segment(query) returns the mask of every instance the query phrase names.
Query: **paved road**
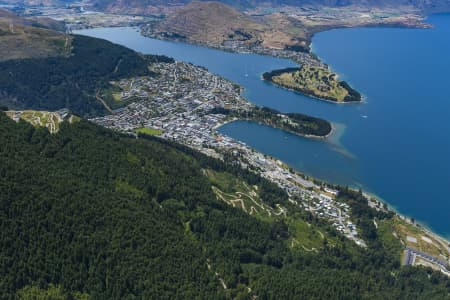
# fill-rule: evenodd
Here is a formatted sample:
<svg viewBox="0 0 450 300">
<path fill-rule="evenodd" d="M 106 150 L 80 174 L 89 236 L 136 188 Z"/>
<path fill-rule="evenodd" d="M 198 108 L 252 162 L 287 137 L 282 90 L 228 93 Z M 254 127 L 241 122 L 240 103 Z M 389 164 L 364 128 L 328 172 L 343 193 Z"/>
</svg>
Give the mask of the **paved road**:
<svg viewBox="0 0 450 300">
<path fill-rule="evenodd" d="M 407 247 L 406 248 L 406 256 L 404 260 L 404 263 L 408 265 L 412 265 L 414 261 L 414 254 L 427 260 L 439 265 L 440 266 L 445 269 L 446 269 L 450 268 L 447 262 L 430 255 L 426 253 L 413 248 Z"/>
</svg>

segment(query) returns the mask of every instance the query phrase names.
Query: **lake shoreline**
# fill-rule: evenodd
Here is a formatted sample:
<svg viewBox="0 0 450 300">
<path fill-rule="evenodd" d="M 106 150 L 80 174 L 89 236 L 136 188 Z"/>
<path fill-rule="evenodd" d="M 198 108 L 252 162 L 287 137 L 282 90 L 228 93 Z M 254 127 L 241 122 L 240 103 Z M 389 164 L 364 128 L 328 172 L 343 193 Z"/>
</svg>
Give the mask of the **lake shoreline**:
<svg viewBox="0 0 450 300">
<path fill-rule="evenodd" d="M 318 96 L 297 90 L 293 88 L 288 87 L 281 85 L 269 80 L 265 80 L 261 75 L 261 80 L 277 87 L 280 88 L 290 91 L 297 94 L 305 96 L 314 100 L 326 102 L 334 104 L 341 105 L 359 104 L 364 103 L 364 97 L 362 96 L 360 101 L 337 101 L 324 98 L 322 98 Z"/>
<path fill-rule="evenodd" d="M 372 116 L 371 111 L 368 111 L 364 109 L 365 110 L 358 111 L 357 113 L 357 117 L 359 118 L 363 115 L 368 115 Z M 403 207 L 403 205 L 399 203 L 401 203 L 401 201 L 397 201 L 399 202 L 392 202 L 397 204 L 396 205 L 396 206 L 401 207 Z M 233 121 L 228 121 L 223 124 L 219 124 L 220 125 L 216 127 L 218 128 L 222 125 L 222 126 L 228 123 Z M 442 233 L 442 236 L 446 236 L 445 233 L 445 228 L 439 232 L 444 232 L 444 233 Z M 390 195 L 389 198 L 391 199 L 395 199 L 395 194 L 394 196 Z M 285 109 L 281 109 L 281 111 L 290 111 L 292 110 Z M 428 218 L 421 216 L 423 217 L 417 219 L 421 220 L 419 219 L 424 219 L 426 220 Z M 373 92 L 371 95 L 370 91 L 365 91 L 368 92 L 369 92 L 370 96 L 373 97 Z M 253 102 L 259 103 L 257 100 L 256 102 L 254 98 L 252 101 Z M 335 102 L 329 101 L 325 101 L 331 103 L 336 104 Z M 401 197 L 403 198 L 407 198 L 408 196 L 405 195 Z M 302 93 L 295 92 L 296 94 L 303 95 Z M 323 102 L 325 100 L 318 99 L 316 100 L 322 100 L 319 102 Z M 337 121 L 342 122 L 342 119 L 338 119 Z M 199 46 L 205 47 L 205 45 L 201 45 Z M 372 101 L 370 102 L 374 103 L 377 101 Z M 197 62 L 197 64 L 201 65 L 202 64 Z M 223 48 L 218 50 L 222 50 L 223 52 Z M 412 215 L 414 215 L 416 216 L 413 212 Z M 363 97 L 366 99 L 367 99 L 367 97 Z M 285 159 L 280 158 L 280 159 L 285 160 Z M 229 51 L 227 52 L 231 52 L 233 51 Z M 229 76 L 226 78 L 230 78 Z M 307 98 L 311 98 L 313 97 L 309 97 Z M 316 176 L 312 176 L 310 177 L 314 177 Z M 223 75 L 224 77 L 226 76 L 224 75 Z M 355 121 L 357 121 L 356 118 Z M 440 236 L 439 233 L 438 236 Z M 264 55 L 267 56 L 269 55 Z M 282 106 L 277 106 L 280 107 Z M 356 123 L 359 124 L 361 123 Z M 211 48 L 210 46 L 209 48 Z M 215 49 L 214 47 L 213 49 Z M 282 99 L 281 97 L 280 99 Z M 346 102 L 345 104 L 347 104 Z M 284 105 L 283 107 L 285 107 Z M 309 114 L 311 114 L 310 112 Z M 364 122 L 366 122 L 365 120 Z M 330 182 L 332 182 L 331 180 Z M 389 203 L 388 201 L 387 203 Z M 216 72 L 217 74 L 217 71 Z"/>
<path fill-rule="evenodd" d="M 316 135 L 302 134 L 294 131 L 281 128 L 274 126 L 269 125 L 263 122 L 254 120 L 253 119 L 237 118 L 233 118 L 231 119 L 225 120 L 216 124 L 213 128 L 216 132 L 222 127 L 230 123 L 241 121 L 244 121 L 258 124 L 276 129 L 301 137 L 311 139 L 321 140 L 325 140 L 333 136 L 336 132 L 335 125 L 331 122 L 329 122 L 331 126 L 331 130 L 330 131 L 327 135 L 323 136 Z"/>
<path fill-rule="evenodd" d="M 263 73 L 262 76 L 262 80 L 272 83 L 276 86 L 296 92 L 312 98 L 314 98 L 339 104 L 346 103 L 362 103 L 362 97 L 360 93 L 354 89 L 345 81 L 340 81 L 337 74 L 331 71 L 328 65 L 319 66 L 321 67 L 304 64 L 297 68 L 289 68 L 279 69 Z M 319 89 L 316 85 L 323 85 L 328 89 L 327 93 Z M 345 92 L 346 94 L 340 98 L 332 95 L 332 91 L 335 94 Z M 320 95 L 320 92 L 325 93 L 325 95 Z"/>
</svg>

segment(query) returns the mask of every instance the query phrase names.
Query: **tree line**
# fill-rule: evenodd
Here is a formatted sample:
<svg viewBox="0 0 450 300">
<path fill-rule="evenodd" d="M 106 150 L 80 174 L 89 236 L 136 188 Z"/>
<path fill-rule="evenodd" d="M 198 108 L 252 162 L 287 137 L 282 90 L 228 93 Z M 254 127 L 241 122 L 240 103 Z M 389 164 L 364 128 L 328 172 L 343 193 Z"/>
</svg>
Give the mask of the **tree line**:
<svg viewBox="0 0 450 300">
<path fill-rule="evenodd" d="M 221 161 L 206 156 L 186 147 L 156 138 L 138 139 L 111 131 L 83 120 L 73 124 L 62 123 L 58 134 L 52 135 L 45 129 L 33 127 L 23 121 L 16 123 L 0 113 L 0 255 L 0 295 L 4 300 L 38 294 L 61 295 L 68 299 L 230 299 L 251 299 L 254 295 L 261 299 L 325 299 L 329 298 L 352 299 L 416 299 L 420 298 L 445 299 L 450 291 L 450 281 L 441 275 L 428 269 L 400 267 L 396 256 L 385 249 L 375 235 L 367 250 L 360 248 L 344 238 L 334 245 L 326 245 L 316 253 L 293 249 L 289 247 L 290 229 L 282 219 L 260 220 L 217 200 L 211 189 L 211 183 L 201 170 L 208 168 L 233 174 L 241 180 L 266 188 L 266 199 L 288 206 L 287 195 L 276 186 L 233 164 L 231 157 Z M 358 203 L 361 207 L 355 214 L 363 223 L 377 214 L 357 195 L 343 192 L 342 196 Z M 226 282 L 227 290 L 222 287 L 219 278 Z"/>
<path fill-rule="evenodd" d="M 68 56 L 11 60 L 0 62 L 0 103 L 12 108 L 46 110 L 54 111 L 62 108 L 66 108 L 81 116 L 94 116 L 106 113 L 105 109 L 97 98 L 99 93 L 110 88 L 110 81 L 136 76 L 153 76 L 154 74 L 148 69 L 148 65 L 155 62 L 173 62 L 173 59 L 165 56 L 151 55 L 141 55 L 127 48 L 104 40 L 83 36 L 74 35 L 72 43 L 72 53 Z M 103 100 L 112 106 L 114 102 L 112 96 L 106 93 Z"/>
</svg>

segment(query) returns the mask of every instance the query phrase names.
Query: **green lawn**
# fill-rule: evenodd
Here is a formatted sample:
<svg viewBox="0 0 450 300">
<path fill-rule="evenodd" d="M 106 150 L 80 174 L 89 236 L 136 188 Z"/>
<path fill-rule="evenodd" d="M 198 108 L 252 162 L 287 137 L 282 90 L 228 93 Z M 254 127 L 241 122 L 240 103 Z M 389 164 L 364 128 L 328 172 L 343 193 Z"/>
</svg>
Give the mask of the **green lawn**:
<svg viewBox="0 0 450 300">
<path fill-rule="evenodd" d="M 156 129 L 143 127 L 135 130 L 136 133 L 141 134 L 152 136 L 158 136 L 162 134 L 163 132 L 163 130 Z"/>
<path fill-rule="evenodd" d="M 447 258 L 450 254 L 434 237 L 426 233 L 424 229 L 409 223 L 397 217 L 396 217 L 391 220 L 380 222 L 379 230 L 386 232 L 382 237 L 382 241 L 386 241 L 385 235 L 391 237 L 395 234 L 397 236 L 397 240 L 401 239 L 403 243 L 409 246 L 432 255 L 439 258 L 442 254 Z M 412 242 L 407 239 L 408 235 L 410 237 L 416 238 L 417 242 Z"/>
</svg>

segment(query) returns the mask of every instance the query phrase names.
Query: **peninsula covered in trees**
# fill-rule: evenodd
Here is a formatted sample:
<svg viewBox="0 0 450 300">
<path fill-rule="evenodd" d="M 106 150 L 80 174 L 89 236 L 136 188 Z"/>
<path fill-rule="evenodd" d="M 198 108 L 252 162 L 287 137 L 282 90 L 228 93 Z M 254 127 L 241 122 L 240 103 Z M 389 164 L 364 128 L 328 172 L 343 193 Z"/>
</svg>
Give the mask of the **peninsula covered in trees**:
<svg viewBox="0 0 450 300">
<path fill-rule="evenodd" d="M 298 113 L 280 113 L 279 111 L 266 107 L 255 107 L 245 111 L 233 110 L 218 108 L 212 110 L 211 113 L 220 113 L 243 120 L 253 121 L 296 134 L 304 136 L 325 137 L 332 133 L 332 126 L 328 121 Z"/>
<path fill-rule="evenodd" d="M 327 100 L 341 103 L 348 102 L 360 102 L 362 98 L 360 93 L 352 88 L 347 82 L 338 80 L 337 75 L 329 70 L 326 66 L 303 65 L 299 68 L 289 68 L 271 71 L 263 74 L 263 79 L 283 87 L 297 91 L 306 95 L 318 98 L 323 100 Z"/>
</svg>

